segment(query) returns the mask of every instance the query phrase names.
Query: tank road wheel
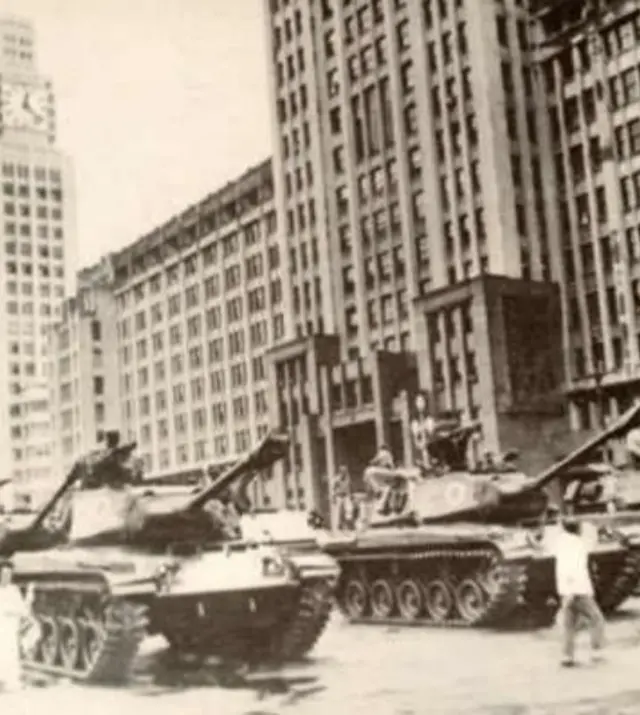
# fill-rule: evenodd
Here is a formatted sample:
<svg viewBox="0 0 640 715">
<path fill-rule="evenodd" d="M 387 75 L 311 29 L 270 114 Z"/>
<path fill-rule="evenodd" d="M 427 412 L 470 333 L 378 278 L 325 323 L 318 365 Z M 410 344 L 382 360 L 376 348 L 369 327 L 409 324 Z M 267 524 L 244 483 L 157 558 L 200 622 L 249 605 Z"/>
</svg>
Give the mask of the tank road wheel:
<svg viewBox="0 0 640 715">
<path fill-rule="evenodd" d="M 103 624 L 92 614 L 86 613 L 80 624 L 80 653 L 81 667 L 83 671 L 87 672 L 92 670 L 101 653 L 105 637 L 105 629 Z"/>
<path fill-rule="evenodd" d="M 60 637 L 60 658 L 64 667 L 70 671 L 76 671 L 81 650 L 81 640 L 80 629 L 76 622 L 70 618 L 60 618 L 58 622 Z"/>
<path fill-rule="evenodd" d="M 403 619 L 407 621 L 415 621 L 420 617 L 423 611 L 424 602 L 422 590 L 416 580 L 412 578 L 407 578 L 400 583 L 396 590 L 396 596 L 399 612 Z"/>
<path fill-rule="evenodd" d="M 424 589 L 426 610 L 434 623 L 440 624 L 445 622 L 448 618 L 451 612 L 453 605 L 453 599 L 448 585 L 443 580 L 434 580 L 426 585 Z"/>
<path fill-rule="evenodd" d="M 374 615 L 379 618 L 389 618 L 392 614 L 394 606 L 394 595 L 393 590 L 387 580 L 383 579 L 377 579 L 371 586 L 370 592 L 371 600 L 371 608 Z"/>
<path fill-rule="evenodd" d="M 473 578 L 466 578 L 457 586 L 455 594 L 456 600 L 456 606 L 459 614 L 465 623 L 472 624 L 481 619 L 485 612 L 486 608 L 486 597 L 480 585 Z"/>
<path fill-rule="evenodd" d="M 42 634 L 39 645 L 39 653 L 41 662 L 48 666 L 52 666 L 56 665 L 57 658 L 60 644 L 59 631 L 58 625 L 53 617 L 41 615 L 39 618 Z"/>
<path fill-rule="evenodd" d="M 499 594 L 502 587 L 503 579 L 503 573 L 499 564 L 491 564 L 485 574 L 481 578 L 481 584 L 487 595 L 491 598 Z"/>
<path fill-rule="evenodd" d="M 341 601 L 341 605 L 343 610 L 348 617 L 353 620 L 361 619 L 366 616 L 368 605 L 368 597 L 366 588 L 362 581 L 356 578 L 350 578 L 347 582 L 343 590 Z"/>
</svg>

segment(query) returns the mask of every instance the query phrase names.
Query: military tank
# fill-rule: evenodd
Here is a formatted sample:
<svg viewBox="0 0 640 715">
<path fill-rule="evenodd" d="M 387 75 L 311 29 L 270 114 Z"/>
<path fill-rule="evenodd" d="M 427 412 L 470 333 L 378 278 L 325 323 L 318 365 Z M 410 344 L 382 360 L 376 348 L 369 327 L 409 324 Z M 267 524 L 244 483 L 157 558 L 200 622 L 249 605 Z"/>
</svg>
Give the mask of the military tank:
<svg viewBox="0 0 640 715">
<path fill-rule="evenodd" d="M 13 560 L 16 582 L 32 600 L 34 616 L 39 626 L 39 636 L 21 649 L 25 668 L 91 682 L 121 682 L 128 678 L 138 647 L 145 635 L 162 634 L 177 651 L 256 665 L 300 659 L 312 648 L 328 621 L 338 569 L 335 560 L 320 551 L 287 558 L 274 545 L 244 539 L 227 516 L 229 510 L 228 489 L 241 472 L 266 468 L 284 450 L 283 442 L 267 437 L 250 453 L 203 490 L 171 503 L 142 500 L 130 487 L 138 481 L 130 465 L 135 445 L 113 444 L 78 461 L 55 493 L 29 523 L 8 523 L 0 541 L 0 555 Z"/>
<path fill-rule="evenodd" d="M 368 517 L 353 531 L 333 534 L 323 547 L 339 561 L 342 570 L 336 594 L 339 607 L 351 622 L 496 627 L 519 623 L 541 626 L 551 624 L 558 608 L 550 538 L 558 527 L 557 512 L 553 511 L 546 487 L 588 453 L 640 423 L 640 406 L 630 410 L 612 426 L 534 478 L 519 472 L 512 459 L 474 469 L 467 462 L 467 446 L 478 425 L 450 426 L 432 436 L 428 443 L 429 465 L 405 470 L 371 466 L 364 472 L 371 496 Z M 597 527 L 591 553 L 596 598 L 605 613 L 610 613 L 631 595 L 639 579 L 637 540 L 623 538 L 606 520 Z"/>
</svg>

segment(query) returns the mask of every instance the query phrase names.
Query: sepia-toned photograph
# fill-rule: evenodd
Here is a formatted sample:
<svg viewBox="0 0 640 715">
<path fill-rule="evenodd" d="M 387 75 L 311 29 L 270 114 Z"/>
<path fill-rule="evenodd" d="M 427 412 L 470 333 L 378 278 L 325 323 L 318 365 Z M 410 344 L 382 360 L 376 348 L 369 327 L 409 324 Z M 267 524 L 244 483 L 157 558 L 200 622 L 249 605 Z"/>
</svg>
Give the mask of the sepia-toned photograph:
<svg viewBox="0 0 640 715">
<path fill-rule="evenodd" d="M 0 27 L 0 708 L 4 714 L 181 715 L 640 715 L 640 0 L 1 0 Z"/>
</svg>

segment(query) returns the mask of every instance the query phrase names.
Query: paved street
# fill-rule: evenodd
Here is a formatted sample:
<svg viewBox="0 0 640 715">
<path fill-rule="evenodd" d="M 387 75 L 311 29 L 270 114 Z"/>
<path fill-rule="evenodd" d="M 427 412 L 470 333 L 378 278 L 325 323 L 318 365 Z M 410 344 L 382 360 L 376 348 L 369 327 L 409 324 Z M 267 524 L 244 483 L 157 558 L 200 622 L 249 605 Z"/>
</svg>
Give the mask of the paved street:
<svg viewBox="0 0 640 715">
<path fill-rule="evenodd" d="M 640 713 L 640 681 L 637 670 L 640 659 L 640 601 L 634 601 L 628 611 L 609 624 L 610 645 L 608 662 L 597 666 L 586 665 L 571 671 L 558 668 L 557 634 L 553 629 L 534 633 L 496 633 L 360 627 L 346 626 L 338 615 L 308 663 L 282 673 L 258 674 L 235 682 L 212 671 L 188 670 L 178 675 L 168 666 L 166 649 L 160 639 L 148 643 L 139 660 L 133 684 L 125 689 L 90 688 L 64 683 L 35 686 L 24 693 L 1 695 L 0 702 L 5 713 L 76 712 L 86 715 L 120 712 L 159 715 L 206 711 L 218 715 L 326 715 L 330 713 L 402 715 L 441 713 L 516 715 L 521 713 L 579 715 Z"/>
</svg>

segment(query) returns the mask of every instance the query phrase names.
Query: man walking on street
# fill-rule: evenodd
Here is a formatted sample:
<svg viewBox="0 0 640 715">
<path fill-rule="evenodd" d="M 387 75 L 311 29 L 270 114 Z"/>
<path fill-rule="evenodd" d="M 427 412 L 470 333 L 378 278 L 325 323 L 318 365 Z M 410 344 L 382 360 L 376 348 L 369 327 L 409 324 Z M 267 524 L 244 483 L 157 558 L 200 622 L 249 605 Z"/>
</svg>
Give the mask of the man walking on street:
<svg viewBox="0 0 640 715">
<path fill-rule="evenodd" d="M 562 632 L 563 650 L 562 666 L 567 667 L 575 666 L 575 641 L 581 619 L 586 619 L 590 633 L 593 663 L 602 660 L 602 650 L 604 646 L 604 618 L 594 597 L 594 592 L 588 564 L 591 541 L 595 535 L 587 533 L 588 529 L 581 530 L 580 524 L 574 519 L 564 517 L 561 521 L 559 532 L 554 544 L 557 593 L 561 600 L 560 620 Z"/>
</svg>

